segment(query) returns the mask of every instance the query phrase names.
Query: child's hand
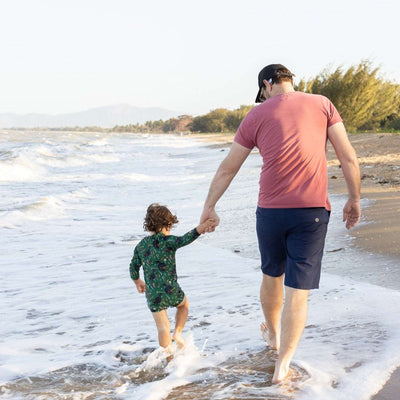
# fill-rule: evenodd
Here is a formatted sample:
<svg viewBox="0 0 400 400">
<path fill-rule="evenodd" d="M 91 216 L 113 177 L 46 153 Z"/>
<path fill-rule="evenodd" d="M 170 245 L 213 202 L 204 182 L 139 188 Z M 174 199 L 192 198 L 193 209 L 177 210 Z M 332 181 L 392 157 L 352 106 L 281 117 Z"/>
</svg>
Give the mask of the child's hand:
<svg viewBox="0 0 400 400">
<path fill-rule="evenodd" d="M 214 227 L 215 229 L 216 224 L 214 219 L 207 219 L 206 221 L 202 223 L 196 228 L 198 232 L 198 233 L 203 234 L 208 231 L 208 230 L 210 227 Z"/>
<path fill-rule="evenodd" d="M 134 281 L 134 282 L 139 293 L 145 293 L 145 282 L 143 280 L 139 279 L 137 280 Z"/>
</svg>

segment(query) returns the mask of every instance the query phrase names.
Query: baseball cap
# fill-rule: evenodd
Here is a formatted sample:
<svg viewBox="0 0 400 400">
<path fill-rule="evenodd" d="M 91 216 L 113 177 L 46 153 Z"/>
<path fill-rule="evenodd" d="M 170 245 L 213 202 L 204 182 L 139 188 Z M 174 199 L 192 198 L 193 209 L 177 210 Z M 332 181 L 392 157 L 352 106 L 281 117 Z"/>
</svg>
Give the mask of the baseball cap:
<svg viewBox="0 0 400 400">
<path fill-rule="evenodd" d="M 287 77 L 291 78 L 294 76 L 284 65 L 280 64 L 270 64 L 263 68 L 260 72 L 258 76 L 258 82 L 259 90 L 257 94 L 255 102 L 258 103 L 262 102 L 261 97 L 260 99 L 261 94 L 261 90 L 264 85 L 263 81 L 277 78 L 282 77 Z"/>
</svg>

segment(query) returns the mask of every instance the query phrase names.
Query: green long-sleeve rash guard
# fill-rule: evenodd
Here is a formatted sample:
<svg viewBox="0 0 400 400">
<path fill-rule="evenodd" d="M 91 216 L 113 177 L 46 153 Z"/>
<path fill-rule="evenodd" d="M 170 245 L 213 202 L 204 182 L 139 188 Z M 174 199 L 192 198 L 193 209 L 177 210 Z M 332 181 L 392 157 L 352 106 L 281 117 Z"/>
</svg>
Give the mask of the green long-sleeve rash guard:
<svg viewBox="0 0 400 400">
<path fill-rule="evenodd" d="M 191 243 L 200 236 L 196 227 L 182 236 L 166 235 L 162 233 L 157 233 L 142 239 L 136 247 L 130 264 L 130 275 L 133 280 L 140 279 L 139 271 L 141 266 L 143 267 L 145 283 L 146 283 L 146 296 L 149 308 L 153 313 L 169 307 L 178 305 L 184 299 L 184 294 L 177 281 L 175 254 L 177 249 Z"/>
<path fill-rule="evenodd" d="M 164 283 L 171 280 L 177 281 L 175 255 L 176 250 L 191 243 L 200 236 L 195 228 L 181 236 L 165 235 L 160 232 L 142 239 L 135 248 L 129 268 L 130 275 L 133 280 L 139 279 L 139 271 L 141 266 L 143 267 L 144 277 L 147 287 L 157 287 L 159 283 Z"/>
</svg>

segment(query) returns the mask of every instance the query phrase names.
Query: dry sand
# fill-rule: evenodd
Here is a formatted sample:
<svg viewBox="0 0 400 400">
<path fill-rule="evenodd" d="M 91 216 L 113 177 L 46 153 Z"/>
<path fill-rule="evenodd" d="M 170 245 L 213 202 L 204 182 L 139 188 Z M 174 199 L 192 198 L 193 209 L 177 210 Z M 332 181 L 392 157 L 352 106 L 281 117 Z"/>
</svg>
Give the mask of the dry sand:
<svg viewBox="0 0 400 400">
<path fill-rule="evenodd" d="M 359 158 L 361 174 L 361 189 L 362 197 L 372 201 L 371 205 L 362 210 L 364 223 L 350 231 L 356 238 L 355 245 L 371 252 L 385 254 L 400 258 L 400 134 L 357 134 L 349 136 Z M 336 193 L 346 193 L 346 185 L 332 146 L 329 145 L 327 154 L 329 170 L 329 190 Z"/>
<path fill-rule="evenodd" d="M 363 134 L 350 134 L 349 138 L 355 149 L 360 162 L 361 178 L 361 188 L 362 198 L 371 201 L 368 207 L 362 210 L 362 219 L 364 223 L 354 228 L 350 232 L 355 238 L 355 246 L 367 252 L 385 254 L 394 257 L 400 261 L 400 134 L 381 134 L 365 133 Z M 329 143 L 327 151 L 329 182 L 329 192 L 347 194 L 346 184 L 341 171 L 339 163 L 332 147 Z M 370 400 L 392 400 L 400 398 L 400 367 L 393 374 L 382 390 Z M 197 134 L 192 136 L 198 139 L 210 142 L 212 147 L 219 147 L 226 146 L 232 143 L 234 134 Z"/>
</svg>

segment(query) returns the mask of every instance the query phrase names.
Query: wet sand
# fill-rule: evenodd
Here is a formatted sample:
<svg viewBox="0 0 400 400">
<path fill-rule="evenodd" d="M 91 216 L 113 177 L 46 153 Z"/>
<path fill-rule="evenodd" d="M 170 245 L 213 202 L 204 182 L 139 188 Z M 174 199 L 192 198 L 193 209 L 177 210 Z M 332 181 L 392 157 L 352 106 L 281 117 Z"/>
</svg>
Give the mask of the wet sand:
<svg viewBox="0 0 400 400">
<path fill-rule="evenodd" d="M 400 134 L 383 134 L 366 133 L 362 134 L 350 134 L 349 138 L 355 149 L 360 162 L 362 198 L 372 202 L 362 210 L 362 224 L 354 228 L 350 232 L 355 238 L 354 245 L 364 251 L 376 254 L 384 254 L 400 260 Z M 332 146 L 328 143 L 327 155 L 329 179 L 329 189 L 330 193 L 347 194 L 346 185 L 340 167 Z M 393 373 L 381 391 L 372 397 L 371 400 L 392 400 L 399 397 L 400 389 L 400 367 Z M 213 147 L 225 147 L 233 141 L 233 134 L 197 134 L 191 136 L 211 143 Z"/>
<path fill-rule="evenodd" d="M 363 220 L 368 223 L 353 228 L 350 232 L 356 237 L 355 246 L 367 251 L 378 254 L 385 254 L 394 257 L 400 261 L 400 134 L 357 134 L 349 136 L 359 158 L 361 174 L 361 186 L 362 198 L 372 199 L 372 204 L 363 210 Z M 333 150 L 332 146 L 328 146 L 328 161 L 330 177 L 329 184 L 330 189 L 336 193 L 346 193 L 346 186 Z M 400 367 L 393 374 L 380 392 L 373 396 L 371 400 L 392 400 L 398 398 L 400 391 Z M 336 175 L 336 179 L 331 178 Z"/>
</svg>

